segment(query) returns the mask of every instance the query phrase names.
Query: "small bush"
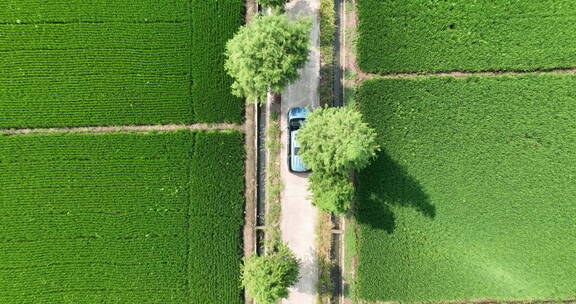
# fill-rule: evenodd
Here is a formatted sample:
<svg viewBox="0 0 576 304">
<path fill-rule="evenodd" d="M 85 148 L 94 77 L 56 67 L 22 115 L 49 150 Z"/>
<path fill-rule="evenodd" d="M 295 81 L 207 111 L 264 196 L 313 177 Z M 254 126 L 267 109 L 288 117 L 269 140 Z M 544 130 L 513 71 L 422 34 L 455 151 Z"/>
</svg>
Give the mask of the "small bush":
<svg viewBox="0 0 576 304">
<path fill-rule="evenodd" d="M 280 244 L 277 251 L 271 254 L 263 256 L 253 255 L 245 260 L 245 262 L 242 273 L 242 282 L 248 294 L 256 300 L 260 304 L 273 304 L 283 298 L 287 298 L 289 293 L 288 288 L 296 283 L 299 273 L 299 262 L 291 251 L 284 245 Z"/>
</svg>

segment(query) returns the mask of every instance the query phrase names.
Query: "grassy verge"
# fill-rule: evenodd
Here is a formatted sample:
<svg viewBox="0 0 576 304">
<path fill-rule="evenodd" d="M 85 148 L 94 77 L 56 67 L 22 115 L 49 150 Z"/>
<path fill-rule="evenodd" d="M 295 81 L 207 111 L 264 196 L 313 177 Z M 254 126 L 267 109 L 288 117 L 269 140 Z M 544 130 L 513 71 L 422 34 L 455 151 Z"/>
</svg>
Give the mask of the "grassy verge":
<svg viewBox="0 0 576 304">
<path fill-rule="evenodd" d="M 364 81 L 358 93 L 359 106 L 369 124 L 377 129 L 382 152 L 372 164 L 358 175 L 358 198 L 357 202 L 358 240 L 357 291 L 362 299 L 372 301 L 426 302 L 471 299 L 560 299 L 573 298 L 576 278 L 576 257 L 573 253 L 576 231 L 574 227 L 576 192 L 574 185 L 576 168 L 576 127 L 574 123 L 576 75 L 558 74 L 524 74 L 526 75 L 458 78 L 448 77 L 433 77 L 406 79 L 376 79 Z"/>
<path fill-rule="evenodd" d="M 343 101 L 344 105 L 355 107 L 356 106 L 355 97 L 357 83 L 359 82 L 357 72 L 354 67 L 355 59 L 346 57 L 346 63 L 344 64 L 343 87 Z M 357 39 L 356 28 L 350 27 L 347 23 L 344 28 L 343 47 L 343 52 L 349 56 L 356 56 L 356 51 Z M 345 18 L 352 18 L 355 14 L 355 5 L 350 1 L 345 1 L 344 8 L 346 16 Z"/>
<path fill-rule="evenodd" d="M 267 209 L 265 218 L 266 228 L 266 248 L 270 249 L 275 248 L 276 244 L 281 241 L 280 221 L 281 209 L 280 195 L 283 187 L 280 177 L 280 156 L 281 144 L 280 139 L 281 131 L 280 127 L 279 116 L 277 112 L 272 111 L 268 123 L 266 146 L 268 150 L 268 162 L 266 179 L 266 203 Z"/>
<path fill-rule="evenodd" d="M 352 207 L 350 214 L 346 216 L 343 234 L 344 265 L 342 265 L 342 278 L 344 282 L 344 286 L 343 293 L 345 298 L 352 303 L 357 304 L 358 300 L 355 294 L 356 285 L 355 280 L 355 262 L 357 258 L 356 247 L 356 225 L 354 213 L 354 207 Z M 346 55 L 346 61 L 344 65 L 343 100 L 345 106 L 356 108 L 357 104 L 355 99 L 358 80 L 358 76 L 355 69 L 355 58 L 348 58 L 348 56 L 355 56 L 357 41 L 356 28 L 352 27 L 347 23 L 344 28 L 344 38 L 343 51 Z M 355 16 L 355 7 L 353 1 L 344 1 L 345 19 L 352 18 Z"/>
<path fill-rule="evenodd" d="M 332 226 L 333 226 L 330 213 L 326 212 L 320 211 L 318 216 L 318 220 L 316 228 L 316 242 L 318 261 L 317 259 L 319 274 L 319 279 L 317 287 L 318 295 L 317 303 L 326 304 L 331 304 L 330 300 L 332 296 L 333 284 L 331 277 L 331 271 L 333 264 L 331 260 L 332 230 Z"/>
<path fill-rule="evenodd" d="M 355 294 L 355 279 L 354 275 L 355 265 L 355 261 L 357 257 L 357 248 L 356 241 L 357 243 L 356 232 L 356 224 L 355 220 L 353 216 L 348 216 L 346 219 L 346 226 L 344 232 L 344 253 L 343 278 L 346 284 L 345 284 L 343 292 L 345 297 L 351 300 L 353 304 L 358 302 L 357 298 Z"/>
<path fill-rule="evenodd" d="M 334 5 L 334 0 L 321 0 L 320 13 L 320 83 L 320 99 L 321 105 L 333 106 L 335 97 L 334 92 L 334 63 L 335 23 L 336 13 Z M 333 265 L 330 254 L 331 252 L 332 236 L 331 232 L 332 228 L 330 213 L 320 211 L 316 228 L 316 233 L 317 237 L 316 241 L 317 253 L 318 257 L 317 264 L 319 272 L 319 279 L 317 287 L 318 293 L 317 303 L 329 304 L 332 296 L 333 284 L 331 276 L 331 270 Z"/>
<path fill-rule="evenodd" d="M 321 0 L 321 5 L 319 14 L 320 18 L 320 98 L 321 105 L 332 105 L 334 102 L 334 55 L 335 15 L 334 0 Z"/>
</svg>

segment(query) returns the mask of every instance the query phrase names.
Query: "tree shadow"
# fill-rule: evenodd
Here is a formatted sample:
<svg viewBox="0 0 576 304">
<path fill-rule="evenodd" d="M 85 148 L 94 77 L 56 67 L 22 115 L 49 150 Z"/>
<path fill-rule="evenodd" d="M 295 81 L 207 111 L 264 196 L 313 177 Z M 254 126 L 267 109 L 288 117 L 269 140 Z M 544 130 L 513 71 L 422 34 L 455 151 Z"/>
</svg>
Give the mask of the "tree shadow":
<svg viewBox="0 0 576 304">
<path fill-rule="evenodd" d="M 431 204 L 429 196 L 425 192 L 422 185 L 414 178 L 408 174 L 407 170 L 390 157 L 385 151 L 382 151 L 372 165 L 368 168 L 362 171 L 358 176 L 358 185 L 356 209 L 357 220 L 361 223 L 366 224 L 375 229 L 385 230 L 389 233 L 395 232 L 396 224 L 396 217 L 390 207 L 393 206 L 410 207 L 415 209 L 425 216 L 433 219 L 436 215 L 436 210 L 435 205 Z"/>
<path fill-rule="evenodd" d="M 300 260 L 300 269 L 298 279 L 296 285 L 292 287 L 299 292 L 305 294 L 312 295 L 317 293 L 316 288 L 316 284 L 313 283 L 317 280 L 318 275 L 317 262 L 315 257 L 316 253 L 314 249 L 310 247 L 306 256 L 306 257 Z"/>
</svg>

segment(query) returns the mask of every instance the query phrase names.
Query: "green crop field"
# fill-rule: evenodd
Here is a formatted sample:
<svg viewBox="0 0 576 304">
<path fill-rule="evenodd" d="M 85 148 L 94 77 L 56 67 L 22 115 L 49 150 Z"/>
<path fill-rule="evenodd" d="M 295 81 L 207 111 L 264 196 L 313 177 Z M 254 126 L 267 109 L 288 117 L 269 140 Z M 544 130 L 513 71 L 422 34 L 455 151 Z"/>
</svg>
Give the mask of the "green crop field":
<svg viewBox="0 0 576 304">
<path fill-rule="evenodd" d="M 576 67 L 576 31 L 574 31 L 574 17 L 576 13 L 576 0 L 541 0 L 535 1 L 501 0 L 357 0 L 359 19 L 358 62 L 364 71 L 374 73 L 457 71 L 511 70 L 529 70 Z"/>
<path fill-rule="evenodd" d="M 576 120 L 576 75 L 558 74 L 528 74 L 520 76 L 473 77 L 466 78 L 434 77 L 407 79 L 375 79 L 364 82 L 357 95 L 361 110 L 370 124 L 377 129 L 382 151 L 375 162 L 358 175 L 357 219 L 359 223 L 358 242 L 357 288 L 360 298 L 371 301 L 428 301 L 486 299 L 566 299 L 576 297 Z"/>
<path fill-rule="evenodd" d="M 203 0 L 101 0 L 97 1 L 77 0 L 6 0 L 0 2 L 0 112 L 3 118 L 0 122 L 0 128 L 43 127 L 210 122 L 241 122 L 243 113 L 243 101 L 231 95 L 230 85 L 232 81 L 223 68 L 225 44 L 243 22 L 244 1 L 240 0 L 207 1 Z"/>
<path fill-rule="evenodd" d="M 0 303 L 243 303 L 239 276 L 242 253 L 241 232 L 243 221 L 243 136 L 237 132 L 182 132 L 139 134 L 130 133 L 98 134 L 67 134 L 0 136 L 0 254 Z"/>
</svg>

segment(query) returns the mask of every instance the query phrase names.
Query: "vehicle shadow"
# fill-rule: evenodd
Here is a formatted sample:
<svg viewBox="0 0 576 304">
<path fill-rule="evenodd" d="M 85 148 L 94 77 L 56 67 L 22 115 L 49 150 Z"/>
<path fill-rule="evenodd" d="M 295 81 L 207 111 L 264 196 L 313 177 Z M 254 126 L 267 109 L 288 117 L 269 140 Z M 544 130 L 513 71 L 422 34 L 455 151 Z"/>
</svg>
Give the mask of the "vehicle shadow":
<svg viewBox="0 0 576 304">
<path fill-rule="evenodd" d="M 288 172 L 291 174 L 297 176 L 301 178 L 307 179 L 309 176 L 311 172 Z"/>
<path fill-rule="evenodd" d="M 428 194 L 424 191 L 423 187 L 416 179 L 409 175 L 406 169 L 395 161 L 385 151 L 381 151 L 372 165 L 363 171 L 358 176 L 358 186 L 356 208 L 356 217 L 359 222 L 371 226 L 372 228 L 384 230 L 390 233 L 394 232 L 396 225 L 396 218 L 390 206 L 410 207 L 415 209 L 425 216 L 432 219 L 436 217 L 436 208 L 430 201 Z"/>
</svg>

